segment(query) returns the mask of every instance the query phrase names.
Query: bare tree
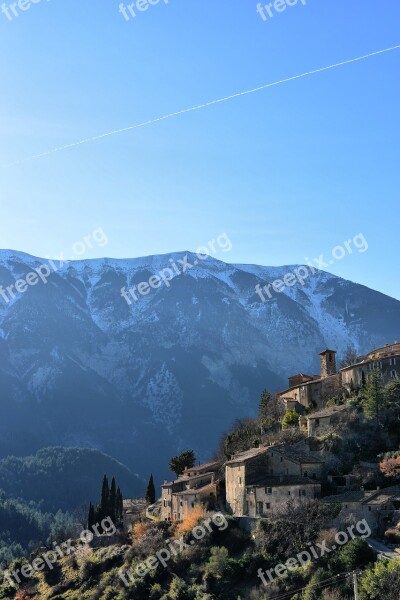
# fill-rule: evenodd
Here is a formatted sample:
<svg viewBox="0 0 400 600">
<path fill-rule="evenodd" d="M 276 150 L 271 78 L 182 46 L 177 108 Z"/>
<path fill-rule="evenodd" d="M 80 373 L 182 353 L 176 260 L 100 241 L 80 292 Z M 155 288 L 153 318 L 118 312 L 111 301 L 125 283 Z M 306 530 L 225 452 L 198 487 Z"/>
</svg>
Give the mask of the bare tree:
<svg viewBox="0 0 400 600">
<path fill-rule="evenodd" d="M 358 356 L 354 346 L 349 345 L 346 350 L 342 359 L 339 364 L 340 368 L 344 368 L 353 365 L 357 363 Z"/>
</svg>

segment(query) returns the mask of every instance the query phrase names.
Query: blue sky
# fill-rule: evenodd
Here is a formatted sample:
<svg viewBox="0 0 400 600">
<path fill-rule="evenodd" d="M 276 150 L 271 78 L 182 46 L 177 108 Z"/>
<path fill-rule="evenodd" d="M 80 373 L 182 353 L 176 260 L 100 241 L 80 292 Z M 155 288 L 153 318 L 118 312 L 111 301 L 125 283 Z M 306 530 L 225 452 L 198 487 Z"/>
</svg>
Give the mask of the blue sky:
<svg viewBox="0 0 400 600">
<path fill-rule="evenodd" d="M 17 165 L 0 168 L 0 246 L 43 256 L 56 256 L 101 226 L 109 239 L 107 247 L 95 247 L 83 257 L 132 257 L 182 250 L 193 250 L 226 231 L 234 245 L 231 253 L 219 257 L 229 262 L 277 265 L 304 262 L 305 258 L 330 254 L 332 248 L 362 232 L 369 245 L 368 252 L 356 252 L 333 264 L 330 271 L 400 298 L 400 281 L 398 277 L 399 157 L 399 81 L 400 49 L 282 85 L 138 129 Z M 70 143 L 288 77 L 400 44 L 398 0 L 316 1 L 300 2 L 263 22 L 253 0 L 163 0 L 128 21 L 118 11 L 119 1 L 43 0 L 10 20 L 0 13 L 1 92 L 0 97 L 0 166 Z"/>
</svg>

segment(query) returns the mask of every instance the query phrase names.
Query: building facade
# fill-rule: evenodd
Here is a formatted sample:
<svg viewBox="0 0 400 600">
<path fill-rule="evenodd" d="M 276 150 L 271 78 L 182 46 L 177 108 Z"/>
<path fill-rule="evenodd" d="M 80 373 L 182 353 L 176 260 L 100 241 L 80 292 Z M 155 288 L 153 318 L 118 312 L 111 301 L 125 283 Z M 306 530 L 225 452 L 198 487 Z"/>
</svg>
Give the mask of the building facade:
<svg viewBox="0 0 400 600">
<path fill-rule="evenodd" d="M 384 383 L 387 383 L 399 377 L 400 375 L 400 343 L 396 342 L 393 344 L 388 344 L 381 348 L 372 351 L 367 355 L 359 357 L 356 364 L 352 365 L 341 370 L 342 384 L 349 389 L 361 387 L 368 379 L 369 374 L 376 368 L 381 372 Z"/>
<path fill-rule="evenodd" d="M 226 463 L 226 508 L 228 512 L 237 517 L 259 517 L 271 515 L 277 508 L 290 499 L 301 500 L 320 497 L 322 487 L 318 481 L 321 477 L 324 464 L 322 460 L 308 453 L 302 453 L 292 447 L 278 445 L 274 446 L 256 448 L 246 452 L 238 454 Z"/>
<path fill-rule="evenodd" d="M 191 469 L 185 469 L 184 473 L 176 480 L 169 482 L 165 482 L 162 486 L 160 519 L 163 521 L 180 521 L 186 518 L 195 507 L 197 505 L 201 505 L 206 511 L 217 504 L 219 489 L 219 484 L 218 473 L 221 467 L 221 463 L 216 462 L 196 466 Z"/>
<path fill-rule="evenodd" d="M 376 349 L 364 356 L 358 357 L 357 362 L 350 366 L 337 370 L 335 351 L 328 349 L 320 353 L 320 375 L 308 375 L 300 373 L 289 378 L 289 388 L 277 394 L 288 408 L 294 408 L 301 414 L 306 409 L 323 408 L 327 400 L 335 396 L 344 387 L 349 391 L 360 387 L 366 383 L 369 375 L 374 369 L 378 369 L 382 375 L 383 382 L 386 383 L 400 377 L 400 343 L 396 341 L 381 348 Z"/>
</svg>

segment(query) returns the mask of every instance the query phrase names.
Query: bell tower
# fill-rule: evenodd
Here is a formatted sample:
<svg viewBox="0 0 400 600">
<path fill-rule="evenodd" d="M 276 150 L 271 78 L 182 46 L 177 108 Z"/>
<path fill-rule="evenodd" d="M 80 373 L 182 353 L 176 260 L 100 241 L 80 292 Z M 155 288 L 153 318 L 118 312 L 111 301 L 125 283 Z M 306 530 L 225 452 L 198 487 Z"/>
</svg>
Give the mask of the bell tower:
<svg viewBox="0 0 400 600">
<path fill-rule="evenodd" d="M 327 349 L 320 353 L 321 373 L 321 378 L 325 378 L 329 376 L 333 375 L 337 373 L 336 362 L 336 351 Z"/>
</svg>

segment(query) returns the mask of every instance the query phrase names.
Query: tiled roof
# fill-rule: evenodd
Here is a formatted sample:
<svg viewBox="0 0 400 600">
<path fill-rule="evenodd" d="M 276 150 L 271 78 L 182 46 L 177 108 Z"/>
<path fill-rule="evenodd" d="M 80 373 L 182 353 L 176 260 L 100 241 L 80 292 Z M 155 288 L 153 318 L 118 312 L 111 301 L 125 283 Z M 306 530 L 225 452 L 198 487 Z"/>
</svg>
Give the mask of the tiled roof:
<svg viewBox="0 0 400 600">
<path fill-rule="evenodd" d="M 366 492 L 359 490 L 357 491 L 352 491 L 346 492 L 342 494 L 329 496 L 323 498 L 321 502 L 328 503 L 332 503 L 355 502 L 362 502 L 365 498 Z"/>
<path fill-rule="evenodd" d="M 271 447 L 265 447 L 263 446 L 258 448 L 253 448 L 247 451 L 235 455 L 225 464 L 232 464 L 249 460 L 257 456 L 268 452 Z"/>
<path fill-rule="evenodd" d="M 305 417 L 308 419 L 313 419 L 324 418 L 332 416 L 337 413 L 343 412 L 349 408 L 346 404 L 341 406 L 337 406 L 329 407 L 317 412 L 313 413 L 310 414 Z"/>
<path fill-rule="evenodd" d="M 185 469 L 185 470 L 182 475 L 185 475 L 186 472 L 201 472 L 206 471 L 209 469 L 215 468 L 219 467 L 222 463 L 219 461 L 212 461 L 214 462 L 205 463 L 200 465 L 196 465 L 191 468 Z"/>
<path fill-rule="evenodd" d="M 188 495 L 193 495 L 210 492 L 215 491 L 215 488 L 216 484 L 214 483 L 210 483 L 206 485 L 199 488 L 193 488 L 174 493 L 175 496 Z"/>
<path fill-rule="evenodd" d="M 358 502 L 364 504 L 373 504 L 377 505 L 384 504 L 392 500 L 400 500 L 400 485 L 394 486 L 380 490 L 370 491 L 364 491 L 362 490 L 346 492 L 340 495 L 328 496 L 322 499 L 323 502 L 333 503 L 336 502 L 340 503 L 347 502 Z"/>
<path fill-rule="evenodd" d="M 324 461 L 310 454 L 298 452 L 295 450 L 291 450 L 287 447 L 283 446 L 279 446 L 277 447 L 270 447 L 271 451 L 275 451 L 283 455 L 287 459 L 298 464 L 323 463 Z"/>
<path fill-rule="evenodd" d="M 317 485 L 320 483 L 317 481 L 309 478 L 297 476 L 289 476 L 291 475 L 282 476 L 266 475 L 262 477 L 256 478 L 245 485 L 251 487 L 284 487 L 302 485 Z"/>
</svg>

